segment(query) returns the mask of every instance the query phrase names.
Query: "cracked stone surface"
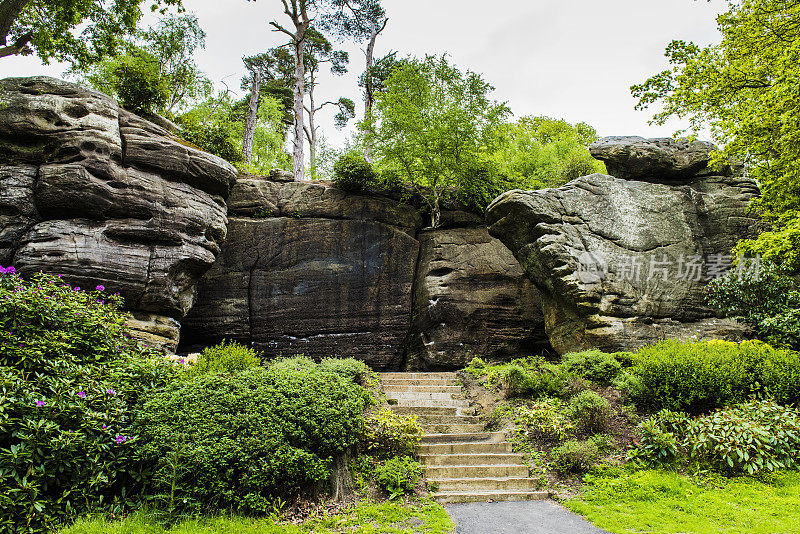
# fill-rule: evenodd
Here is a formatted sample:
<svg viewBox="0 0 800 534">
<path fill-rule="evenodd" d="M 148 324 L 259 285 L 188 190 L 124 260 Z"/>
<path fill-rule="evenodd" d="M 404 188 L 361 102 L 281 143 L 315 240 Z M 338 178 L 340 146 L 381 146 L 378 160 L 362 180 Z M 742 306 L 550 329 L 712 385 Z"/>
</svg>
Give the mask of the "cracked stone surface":
<svg viewBox="0 0 800 534">
<path fill-rule="evenodd" d="M 487 210 L 488 229 L 510 249 L 541 292 L 546 331 L 554 348 L 561 353 L 595 347 L 610 351 L 629 350 L 666 338 L 721 338 L 736 339 L 748 333 L 746 326 L 718 317 L 705 301 L 707 280 L 741 238 L 753 235 L 759 221 L 747 212 L 748 203 L 759 193 L 755 181 L 735 176 L 698 175 L 677 180 L 671 173 L 660 184 L 655 178 L 662 167 L 656 165 L 647 170 L 646 160 L 629 164 L 643 170 L 649 181 L 631 180 L 598 174 L 582 177 L 558 189 L 507 192 L 494 201 Z M 626 153 L 635 153 L 635 146 Z"/>
<path fill-rule="evenodd" d="M 459 368 L 474 355 L 503 358 L 518 350 L 535 350 L 544 336 L 537 292 L 509 251 L 497 240 L 489 236 L 479 217 L 458 211 L 444 211 L 442 219 L 447 227 L 432 232 L 420 231 L 424 222 L 415 208 L 381 196 L 348 194 L 321 183 L 288 182 L 277 177 L 243 177 L 235 186 L 229 200 L 229 237 L 216 264 L 200 283 L 197 304 L 182 322 L 182 348 L 190 350 L 228 337 L 250 343 L 268 355 L 351 356 L 365 361 L 377 369 L 396 369 L 405 365 L 434 368 Z"/>
<path fill-rule="evenodd" d="M 0 79 L 0 264 L 14 264 L 23 276 L 41 271 L 62 274 L 65 280 L 82 287 L 105 286 L 107 291 L 121 293 L 135 318 L 132 324 L 141 339 L 170 351 L 177 347 L 180 319 L 193 305 L 198 280 L 211 267 L 225 238 L 227 222 L 225 201 L 236 178 L 235 168 L 223 160 L 186 145 L 163 129 L 123 110 L 110 97 L 72 83 L 45 77 Z"/>
</svg>

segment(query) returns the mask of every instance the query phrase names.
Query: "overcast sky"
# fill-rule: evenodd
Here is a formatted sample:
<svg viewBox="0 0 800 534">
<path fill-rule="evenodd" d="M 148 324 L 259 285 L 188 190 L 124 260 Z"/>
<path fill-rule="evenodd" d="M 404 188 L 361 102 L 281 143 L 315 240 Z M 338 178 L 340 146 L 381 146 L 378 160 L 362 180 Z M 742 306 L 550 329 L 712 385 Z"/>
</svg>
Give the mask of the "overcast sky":
<svg viewBox="0 0 800 534">
<path fill-rule="evenodd" d="M 664 47 L 673 39 L 691 40 L 701 45 L 719 41 L 714 17 L 725 9 L 725 0 L 532 0 L 382 0 L 390 22 L 377 43 L 376 56 L 395 49 L 400 56 L 448 53 L 457 66 L 478 72 L 496 88 L 495 99 L 507 101 L 516 116 L 546 115 L 574 122 L 583 121 L 593 125 L 601 135 L 669 136 L 681 125 L 677 122 L 660 128 L 646 124 L 652 113 L 635 111 L 628 87 L 665 68 Z M 244 72 L 240 58 L 283 43 L 283 35 L 269 31 L 268 20 L 284 20 L 279 0 L 184 0 L 184 5 L 196 14 L 207 35 L 207 47 L 197 55 L 198 64 L 217 84 L 225 83 L 240 94 L 239 81 Z M 334 100 L 345 95 L 358 103 L 359 118 L 363 111 L 362 96 L 356 83 L 365 61 L 359 45 L 342 43 L 337 46 L 350 52 L 351 73 L 341 77 L 328 76 L 318 89 L 321 98 Z M 0 77 L 39 74 L 61 75 L 66 69 L 59 65 L 42 66 L 34 57 L 0 59 Z M 323 132 L 335 146 L 344 142 L 348 134 L 334 130 L 331 111 L 322 121 Z"/>
</svg>

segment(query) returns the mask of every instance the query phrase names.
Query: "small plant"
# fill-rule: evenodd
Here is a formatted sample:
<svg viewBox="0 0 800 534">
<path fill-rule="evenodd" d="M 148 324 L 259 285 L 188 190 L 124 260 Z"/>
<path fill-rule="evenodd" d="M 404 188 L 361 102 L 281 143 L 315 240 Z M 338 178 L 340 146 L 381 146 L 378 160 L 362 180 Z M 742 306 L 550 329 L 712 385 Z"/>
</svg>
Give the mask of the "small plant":
<svg viewBox="0 0 800 534">
<path fill-rule="evenodd" d="M 375 471 L 375 479 L 381 489 L 387 492 L 391 500 L 407 493 L 413 493 L 417 483 L 422 475 L 422 469 L 420 464 L 409 456 L 391 458 L 377 467 Z"/>
<path fill-rule="evenodd" d="M 530 438 L 551 441 L 562 441 L 574 431 L 574 425 L 563 412 L 563 402 L 558 399 L 546 398 L 534 402 L 529 406 L 519 406 L 515 411 L 517 428 L 517 432 L 521 433 Z"/>
<path fill-rule="evenodd" d="M 364 362 L 351 358 L 326 358 L 321 361 L 319 366 L 322 371 L 331 372 L 343 376 L 360 385 L 367 387 L 377 383 L 377 375 Z"/>
<path fill-rule="evenodd" d="M 478 357 L 474 357 L 470 362 L 468 366 L 463 370 L 474 378 L 478 378 L 486 374 L 487 366 L 486 362 L 482 359 Z"/>
<path fill-rule="evenodd" d="M 269 218 L 274 216 L 274 211 L 270 208 L 260 208 L 254 212 L 253 217 L 256 218 Z"/>
<path fill-rule="evenodd" d="M 423 435 L 423 431 L 417 420 L 416 415 L 411 414 L 407 415 L 397 414 L 390 410 L 383 408 L 371 416 L 367 423 L 366 444 L 368 452 L 384 457 L 395 456 L 413 456 L 416 447 Z"/>
<path fill-rule="evenodd" d="M 621 363 L 612 355 L 598 350 L 587 351 L 567 354 L 562 357 L 562 365 L 566 371 L 600 384 L 607 385 L 618 375 L 622 367 Z"/>
<path fill-rule="evenodd" d="M 347 192 L 357 193 L 362 191 L 369 185 L 377 182 L 377 176 L 371 164 L 361 155 L 354 152 L 350 152 L 341 156 L 334 165 L 334 175 L 333 182 L 334 186 Z"/>
<path fill-rule="evenodd" d="M 612 414 L 612 409 L 610 404 L 607 400 L 591 390 L 586 390 L 575 396 L 570 402 L 567 411 L 569 418 L 575 421 L 578 429 L 588 433 L 597 433 L 606 430 L 609 424 L 609 420 Z"/>
<path fill-rule="evenodd" d="M 593 439 L 581 441 L 567 441 L 562 445 L 553 449 L 550 454 L 550 464 L 553 469 L 562 476 L 572 473 L 576 474 L 585 473 L 598 461 L 600 453 L 597 444 Z"/>
<path fill-rule="evenodd" d="M 535 398 L 550 395 L 555 395 L 559 393 L 563 387 L 563 382 L 549 370 L 541 367 L 530 371 L 521 365 L 513 364 L 506 368 L 502 375 L 502 381 L 505 387 L 504 394 L 506 398 L 525 397 L 530 397 Z"/>
<path fill-rule="evenodd" d="M 187 373 L 191 378 L 212 373 L 229 373 L 242 371 L 254 367 L 259 367 L 261 362 L 260 354 L 252 349 L 234 341 L 224 341 L 217 345 L 205 348 L 201 353 L 195 364 L 188 368 Z"/>
</svg>

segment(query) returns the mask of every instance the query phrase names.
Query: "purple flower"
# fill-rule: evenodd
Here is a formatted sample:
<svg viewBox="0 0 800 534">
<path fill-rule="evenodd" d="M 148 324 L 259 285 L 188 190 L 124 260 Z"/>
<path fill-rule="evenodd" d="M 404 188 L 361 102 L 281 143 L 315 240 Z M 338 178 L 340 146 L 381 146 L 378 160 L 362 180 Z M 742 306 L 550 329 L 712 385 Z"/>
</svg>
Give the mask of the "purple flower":
<svg viewBox="0 0 800 534">
<path fill-rule="evenodd" d="M 7 269 L 3 267 L 0 266 L 0 274 L 4 274 L 7 273 Z"/>
<path fill-rule="evenodd" d="M 181 358 L 178 360 L 180 364 L 185 364 L 185 358 Z"/>
<path fill-rule="evenodd" d="M 41 407 L 45 406 L 46 403 L 44 402 L 45 401 L 40 400 L 36 401 L 36 406 Z"/>
<path fill-rule="evenodd" d="M 76 291 L 80 291 L 80 288 L 81 287 L 77 286 L 72 290 Z"/>
<path fill-rule="evenodd" d="M 98 285 L 97 287 L 96 285 L 96 290 L 101 292 L 105 289 L 103 285 Z"/>
<path fill-rule="evenodd" d="M 84 399 L 86 398 L 86 393 L 83 391 L 81 391 L 77 393 L 78 396 Z"/>
<path fill-rule="evenodd" d="M 116 443 L 119 444 L 120 444 L 126 441 L 129 438 L 126 436 L 118 435 L 115 439 Z"/>
<path fill-rule="evenodd" d="M 103 426 L 102 424 L 102 429 L 104 429 L 104 430 L 108 428 L 108 425 L 104 424 Z"/>
<path fill-rule="evenodd" d="M 7 274 L 15 274 L 16 271 L 14 267 L 12 266 L 10 266 L 6 268 L 5 271 Z"/>
<path fill-rule="evenodd" d="M 110 395 L 116 395 L 116 392 L 112 389 L 107 389 L 106 393 Z"/>
</svg>

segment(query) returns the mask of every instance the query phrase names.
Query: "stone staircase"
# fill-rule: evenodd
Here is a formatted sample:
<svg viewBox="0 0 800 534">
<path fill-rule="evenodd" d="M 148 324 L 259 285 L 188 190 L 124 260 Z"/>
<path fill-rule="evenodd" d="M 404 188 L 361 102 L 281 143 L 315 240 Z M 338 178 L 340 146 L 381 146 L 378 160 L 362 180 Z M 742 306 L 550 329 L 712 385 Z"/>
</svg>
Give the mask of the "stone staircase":
<svg viewBox="0 0 800 534">
<path fill-rule="evenodd" d="M 476 412 L 464 395 L 454 373 L 382 373 L 380 377 L 383 390 L 394 412 L 401 414 L 415 414 L 425 433 L 417 450 L 428 481 L 437 485 L 439 490 L 433 495 L 440 503 L 458 503 L 488 501 L 514 501 L 547 499 L 548 492 L 537 491 L 520 454 L 513 453 L 511 444 L 506 442 L 502 432 L 486 432 Z"/>
</svg>

